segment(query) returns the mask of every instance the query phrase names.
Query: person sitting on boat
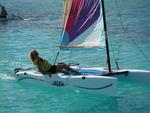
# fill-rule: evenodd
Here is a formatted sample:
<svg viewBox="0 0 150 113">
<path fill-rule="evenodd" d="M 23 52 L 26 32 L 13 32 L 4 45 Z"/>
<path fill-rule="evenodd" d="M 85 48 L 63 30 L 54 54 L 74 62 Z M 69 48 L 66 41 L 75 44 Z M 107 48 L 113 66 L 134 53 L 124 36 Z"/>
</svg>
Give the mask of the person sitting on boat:
<svg viewBox="0 0 150 113">
<path fill-rule="evenodd" d="M 51 74 L 53 74 L 59 72 L 67 74 L 76 74 L 74 75 L 80 74 L 79 72 L 74 70 L 67 65 L 63 63 L 58 63 L 57 65 L 53 65 L 51 64 L 46 60 L 40 57 L 39 58 L 39 54 L 36 50 L 32 50 L 29 54 L 29 57 L 34 65 L 37 66 L 37 67 L 39 71 L 40 72 L 44 74 L 48 74 L 46 73 Z"/>
<path fill-rule="evenodd" d="M 8 13 L 7 12 L 5 8 L 6 7 L 1 7 L 0 19 L 1 18 L 7 18 Z"/>
</svg>

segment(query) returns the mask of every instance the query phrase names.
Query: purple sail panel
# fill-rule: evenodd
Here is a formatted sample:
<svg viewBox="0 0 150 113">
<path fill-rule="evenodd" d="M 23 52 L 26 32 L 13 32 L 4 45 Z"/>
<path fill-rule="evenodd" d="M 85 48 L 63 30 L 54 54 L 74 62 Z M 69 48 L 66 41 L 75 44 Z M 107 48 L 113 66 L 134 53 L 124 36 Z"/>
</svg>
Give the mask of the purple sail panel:
<svg viewBox="0 0 150 113">
<path fill-rule="evenodd" d="M 69 14 L 68 19 L 66 24 L 65 33 L 66 35 L 67 33 L 68 43 L 74 40 L 75 39 L 87 29 L 99 18 L 100 14 L 100 1 L 98 0 L 72 0 L 71 8 Z"/>
</svg>

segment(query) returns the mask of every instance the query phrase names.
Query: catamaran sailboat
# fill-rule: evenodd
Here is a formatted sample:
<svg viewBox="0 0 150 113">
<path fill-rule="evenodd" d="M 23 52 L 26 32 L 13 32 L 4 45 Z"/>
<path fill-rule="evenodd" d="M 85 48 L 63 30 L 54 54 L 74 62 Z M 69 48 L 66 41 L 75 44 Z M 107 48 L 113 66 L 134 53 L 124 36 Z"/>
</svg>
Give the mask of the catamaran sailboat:
<svg viewBox="0 0 150 113">
<path fill-rule="evenodd" d="M 50 76 L 47 74 L 43 74 L 39 72 L 31 70 L 15 69 L 14 75 L 13 76 L 19 81 L 36 81 L 40 83 L 41 82 L 48 84 L 48 85 L 63 88 L 71 88 L 80 90 L 84 90 L 92 93 L 101 94 L 112 95 L 116 95 L 117 86 L 117 82 L 120 78 L 133 80 L 137 81 L 141 81 L 146 83 L 150 83 L 150 71 L 140 70 L 112 70 L 111 67 L 109 52 L 109 47 L 108 40 L 106 23 L 105 16 L 104 0 L 64 0 L 64 8 L 63 27 L 62 38 L 60 46 L 60 50 L 66 48 L 102 48 L 106 47 L 106 53 L 108 64 L 108 69 L 104 69 L 100 67 L 82 67 L 78 65 L 70 67 L 80 72 L 82 74 L 78 75 L 72 75 L 74 74 L 67 75 L 63 73 L 59 73 L 53 74 Z"/>
</svg>

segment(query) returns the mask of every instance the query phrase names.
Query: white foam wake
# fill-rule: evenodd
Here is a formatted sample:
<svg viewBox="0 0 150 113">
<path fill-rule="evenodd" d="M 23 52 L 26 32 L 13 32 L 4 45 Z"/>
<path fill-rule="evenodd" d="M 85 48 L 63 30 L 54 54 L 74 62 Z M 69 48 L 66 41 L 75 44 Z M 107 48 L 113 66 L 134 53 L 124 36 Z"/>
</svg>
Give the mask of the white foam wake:
<svg viewBox="0 0 150 113">
<path fill-rule="evenodd" d="M 1 74 L 0 72 L 0 79 L 7 80 L 13 80 L 16 79 L 11 76 L 6 74 Z"/>
</svg>

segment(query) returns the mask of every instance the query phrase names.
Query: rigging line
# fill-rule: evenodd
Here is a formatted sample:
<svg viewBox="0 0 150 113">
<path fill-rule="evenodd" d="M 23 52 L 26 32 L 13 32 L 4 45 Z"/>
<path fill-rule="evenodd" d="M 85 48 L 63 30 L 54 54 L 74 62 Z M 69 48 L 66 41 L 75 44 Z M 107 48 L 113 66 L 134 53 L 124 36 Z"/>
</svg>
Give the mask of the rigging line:
<svg viewBox="0 0 150 113">
<path fill-rule="evenodd" d="M 121 33 L 120 37 L 120 42 L 118 48 L 119 48 L 117 57 L 118 59 L 121 51 L 121 46 L 122 38 L 121 37 L 123 37 L 123 32 L 125 29 L 123 23 L 122 16 L 120 12 L 119 13 L 120 9 L 118 0 L 116 0 L 115 4 L 116 2 L 117 13 L 119 17 L 120 21 L 121 28 L 120 29 Z"/>
<path fill-rule="evenodd" d="M 72 57 L 72 48 L 70 48 L 70 52 L 69 56 L 68 65 L 70 65 Z"/>
<path fill-rule="evenodd" d="M 58 51 L 55 59 L 53 65 L 55 65 L 59 55 L 59 51 Z"/>
<path fill-rule="evenodd" d="M 141 53 L 150 64 L 150 59 L 146 56 L 144 52 L 137 44 L 132 38 L 130 35 L 131 38 L 130 38 L 135 45 Z M 120 18 L 120 20 L 122 28 L 122 34 L 123 34 L 123 31 L 125 31 L 125 26 L 124 28 L 123 22 L 121 17 L 122 17 L 120 13 L 119 14 L 119 9 L 118 0 L 116 0 L 116 4 L 118 11 L 118 15 Z M 120 52 L 121 46 L 120 44 L 119 50 L 118 57 Z M 122 36 L 123 36 L 123 35 L 122 35 Z"/>
<path fill-rule="evenodd" d="M 150 59 L 146 56 L 144 52 L 133 39 L 131 36 L 130 38 L 133 44 L 135 44 L 135 45 L 144 57 L 147 62 L 148 60 L 149 65 L 150 63 Z"/>
<path fill-rule="evenodd" d="M 111 46 L 113 55 L 117 69 L 119 70 L 119 68 L 120 70 L 119 65 L 117 61 L 117 58 L 115 57 L 114 50 L 112 44 L 109 45 Z M 110 42 L 111 43 L 112 43 L 111 39 Z"/>
<path fill-rule="evenodd" d="M 125 29 L 123 23 L 122 19 L 121 16 L 122 18 L 120 11 L 119 13 L 120 9 L 118 3 L 118 1 L 116 0 L 115 4 L 116 2 L 116 5 L 117 13 L 119 17 L 121 28 L 120 29 L 121 33 L 119 43 L 118 50 L 117 58 L 114 53 L 113 47 L 111 47 L 113 52 L 113 56 L 115 60 L 115 63 L 117 67 L 117 69 L 119 69 L 119 65 L 117 61 L 117 60 L 119 57 L 121 50 L 121 46 L 122 38 L 121 37 L 123 37 L 123 30 Z M 112 46 L 112 45 L 111 44 L 111 46 Z"/>
</svg>

